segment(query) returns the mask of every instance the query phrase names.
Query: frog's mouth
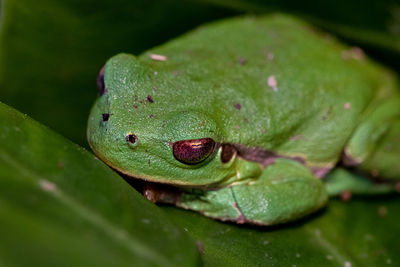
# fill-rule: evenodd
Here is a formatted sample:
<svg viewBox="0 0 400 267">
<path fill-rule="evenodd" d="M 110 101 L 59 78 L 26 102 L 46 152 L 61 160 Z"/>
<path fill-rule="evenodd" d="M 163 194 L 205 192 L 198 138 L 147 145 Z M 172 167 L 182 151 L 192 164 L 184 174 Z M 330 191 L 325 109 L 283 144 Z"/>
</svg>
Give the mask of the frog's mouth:
<svg viewBox="0 0 400 267">
<path fill-rule="evenodd" d="M 239 144 L 232 144 L 238 153 L 238 157 L 240 157 L 246 160 L 256 162 L 261 164 L 265 168 L 275 163 L 275 160 L 279 158 L 289 159 L 298 162 L 303 165 L 307 166 L 314 175 L 318 178 L 322 178 L 331 170 L 333 166 L 313 166 L 308 164 L 305 158 L 299 156 L 295 156 L 281 155 L 275 152 L 271 151 L 258 147 L 249 147 Z"/>
</svg>

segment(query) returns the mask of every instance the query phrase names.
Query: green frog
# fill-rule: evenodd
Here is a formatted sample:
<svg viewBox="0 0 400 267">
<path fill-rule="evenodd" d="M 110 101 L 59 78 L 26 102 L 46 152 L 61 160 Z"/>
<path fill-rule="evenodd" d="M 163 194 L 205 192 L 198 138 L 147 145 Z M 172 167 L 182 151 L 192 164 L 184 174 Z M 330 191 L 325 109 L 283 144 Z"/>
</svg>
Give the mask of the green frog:
<svg viewBox="0 0 400 267">
<path fill-rule="evenodd" d="M 144 188 L 145 197 L 155 202 L 167 202 L 220 220 L 262 225 L 278 224 L 298 219 L 319 209 L 327 203 L 328 196 L 345 192 L 383 192 L 393 189 L 400 176 L 400 99 L 398 82 L 392 72 L 367 58 L 360 48 L 346 46 L 295 17 L 279 14 L 257 17 L 238 17 L 208 24 L 165 44 L 150 50 L 137 57 L 129 54 L 119 54 L 109 59 L 98 75 L 97 83 L 100 94 L 90 113 L 87 132 L 90 145 L 97 156 L 112 168 L 133 179 L 142 179 L 150 184 Z M 361 180 L 360 173 L 370 178 Z"/>
</svg>

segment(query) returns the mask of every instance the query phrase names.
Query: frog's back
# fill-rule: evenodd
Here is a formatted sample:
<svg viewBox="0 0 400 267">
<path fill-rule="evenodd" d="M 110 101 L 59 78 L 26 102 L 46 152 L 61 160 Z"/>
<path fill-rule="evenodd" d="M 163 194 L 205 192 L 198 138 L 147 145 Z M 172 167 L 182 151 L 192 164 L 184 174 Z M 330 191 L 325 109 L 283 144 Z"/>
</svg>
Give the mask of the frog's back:
<svg viewBox="0 0 400 267">
<path fill-rule="evenodd" d="M 152 60 L 148 53 L 143 54 L 140 60 L 154 69 L 154 96 L 158 101 L 157 109 L 161 114 L 167 106 L 173 105 L 179 110 L 195 109 L 210 114 L 220 126 L 223 142 L 237 143 L 253 147 L 260 147 L 286 155 L 303 157 L 311 166 L 329 167 L 337 161 L 346 142 L 368 108 L 377 97 L 389 97 L 395 94 L 393 76 L 368 60 L 360 49 L 343 46 L 329 36 L 320 34 L 299 20 L 281 15 L 270 15 L 262 18 L 245 17 L 228 20 L 203 27 L 163 46 L 154 49 L 149 52 L 167 56 L 165 61 Z"/>
</svg>

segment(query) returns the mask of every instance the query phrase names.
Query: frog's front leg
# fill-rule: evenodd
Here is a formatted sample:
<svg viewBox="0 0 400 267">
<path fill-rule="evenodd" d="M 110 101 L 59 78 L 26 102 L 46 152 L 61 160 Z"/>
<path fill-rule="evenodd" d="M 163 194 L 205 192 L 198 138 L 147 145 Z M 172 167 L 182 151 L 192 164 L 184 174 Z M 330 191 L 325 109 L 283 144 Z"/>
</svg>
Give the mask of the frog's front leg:
<svg viewBox="0 0 400 267">
<path fill-rule="evenodd" d="M 321 181 L 314 177 L 312 173 L 305 167 L 297 162 L 286 159 L 276 159 L 275 163 L 266 167 L 260 176 L 242 181 L 237 181 L 223 187 L 205 190 L 197 189 L 186 190 L 182 192 L 178 198 L 174 198 L 168 197 L 170 201 L 177 205 L 186 209 L 197 211 L 207 216 L 226 221 L 233 221 L 239 223 L 247 223 L 263 225 L 270 225 L 290 221 L 304 216 L 322 207 L 327 201 L 327 193 Z"/>
</svg>

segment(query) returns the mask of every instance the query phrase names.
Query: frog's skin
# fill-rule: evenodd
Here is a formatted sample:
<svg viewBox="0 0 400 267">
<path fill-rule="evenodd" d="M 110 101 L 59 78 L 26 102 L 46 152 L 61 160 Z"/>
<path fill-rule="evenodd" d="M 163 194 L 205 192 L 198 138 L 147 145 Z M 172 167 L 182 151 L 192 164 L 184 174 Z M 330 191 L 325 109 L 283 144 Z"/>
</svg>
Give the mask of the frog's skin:
<svg viewBox="0 0 400 267">
<path fill-rule="evenodd" d="M 149 199 L 173 202 L 180 207 L 198 211 L 209 217 L 243 223 L 270 225 L 297 219 L 326 205 L 329 191 L 337 193 L 345 189 L 357 191 L 358 185 L 349 173 L 341 184 L 341 176 L 331 172 L 338 183 L 326 187 L 321 179 L 339 163 L 393 182 L 400 178 L 400 100 L 397 81 L 392 73 L 367 59 L 360 49 L 346 47 L 327 35 L 321 34 L 297 18 L 276 14 L 258 18 L 248 17 L 236 18 L 210 24 L 159 47 L 152 49 L 138 57 L 121 53 L 108 60 L 98 78 L 101 95 L 94 104 L 88 121 L 88 140 L 96 155 L 112 167 L 125 175 L 151 182 L 173 185 L 180 188 L 177 195 L 149 190 L 145 192 Z M 153 55 L 164 55 L 167 59 Z"/>
</svg>

